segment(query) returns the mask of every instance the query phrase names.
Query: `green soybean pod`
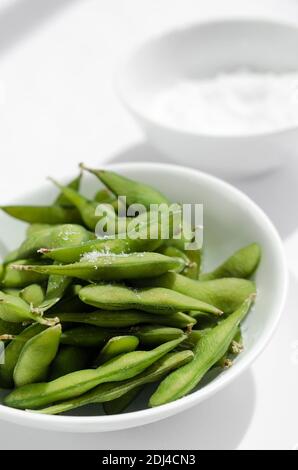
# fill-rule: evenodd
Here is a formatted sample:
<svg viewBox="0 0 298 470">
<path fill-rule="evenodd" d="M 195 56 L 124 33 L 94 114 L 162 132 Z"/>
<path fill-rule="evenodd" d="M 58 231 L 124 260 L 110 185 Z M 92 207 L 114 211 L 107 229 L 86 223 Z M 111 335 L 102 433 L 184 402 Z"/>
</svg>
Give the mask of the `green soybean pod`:
<svg viewBox="0 0 298 470">
<path fill-rule="evenodd" d="M 212 305 L 174 291 L 169 289 L 161 288 L 154 288 L 136 289 L 127 287 L 120 285 L 93 284 L 84 287 L 80 290 L 79 295 L 80 299 L 85 303 L 96 307 L 108 310 L 120 310 L 135 309 L 144 311 L 155 314 L 162 314 L 169 315 L 181 311 L 199 310 L 217 315 L 221 315 L 221 311 Z"/>
<path fill-rule="evenodd" d="M 0 320 L 0 334 L 1 336 L 6 334 L 11 335 L 18 335 L 24 328 L 25 327 L 21 324 L 23 323 L 17 323 L 7 322 L 1 319 Z"/>
<path fill-rule="evenodd" d="M 80 171 L 78 175 L 67 184 L 67 188 L 68 187 L 76 191 L 79 191 L 82 178 L 82 171 Z M 57 197 L 54 202 L 54 205 L 67 206 L 71 206 L 71 204 L 67 198 L 66 198 L 62 192 L 60 192 L 60 193 Z"/>
<path fill-rule="evenodd" d="M 143 386 L 139 386 L 139 387 L 134 388 L 124 394 L 118 398 L 103 403 L 103 408 L 106 414 L 109 415 L 114 415 L 122 413 L 134 400 L 141 392 L 142 391 L 144 387 Z"/>
<path fill-rule="evenodd" d="M 39 248 L 49 248 L 76 245 L 94 238 L 94 235 L 82 226 L 77 224 L 65 224 L 61 225 L 54 225 L 34 233 L 23 242 L 19 248 L 11 261 L 14 261 L 18 259 L 27 259 L 31 257 L 37 257 Z"/>
<path fill-rule="evenodd" d="M 181 258 L 184 262 L 185 267 L 181 273 L 181 274 L 185 275 L 185 271 L 189 268 L 191 264 L 189 259 L 183 251 L 178 248 L 174 246 L 163 246 L 162 248 L 158 250 L 158 252 L 166 256 L 172 257 L 175 258 Z"/>
<path fill-rule="evenodd" d="M 24 345 L 27 341 L 44 330 L 45 326 L 38 324 L 31 325 L 21 332 L 6 346 L 5 351 L 5 363 L 0 365 L 0 386 L 4 388 L 12 388 L 14 384 L 13 375 L 14 369 Z"/>
<path fill-rule="evenodd" d="M 77 246 L 54 248 L 50 249 L 46 248 L 38 251 L 46 257 L 61 263 L 73 263 L 81 260 L 84 255 L 86 259 L 96 257 L 96 252 L 103 253 L 121 254 L 151 251 L 155 250 L 162 244 L 161 233 L 159 224 L 155 224 L 155 226 L 149 225 L 151 226 L 146 225 L 139 230 L 138 237 L 131 237 L 129 232 L 125 238 L 118 237 L 111 239 L 106 239 L 104 238 L 92 240 L 76 245 Z M 148 234 L 148 229 L 151 232 Z"/>
<path fill-rule="evenodd" d="M 41 206 L 31 205 L 23 206 L 25 205 L 3 206 L 1 208 L 4 212 L 13 217 L 32 224 L 27 231 L 27 236 L 31 236 L 34 232 L 51 224 L 79 223 L 82 221 L 79 213 L 75 207 L 71 207 L 69 203 L 63 195 L 59 195 L 56 199 L 53 205 Z M 78 189 L 80 183 L 81 175 L 70 182 L 69 187 L 74 189 Z"/>
<path fill-rule="evenodd" d="M 78 298 L 78 293 L 82 286 L 77 284 L 71 284 L 64 293 L 62 298 L 58 302 L 51 306 L 49 315 L 50 317 L 54 314 L 59 315 L 62 313 L 75 313 L 88 312 L 92 310 L 92 307 L 85 304 Z M 67 278 L 70 279 L 72 278 Z"/>
<path fill-rule="evenodd" d="M 37 409 L 55 402 L 77 397 L 97 386 L 102 383 L 113 382 L 117 382 L 134 377 L 142 372 L 159 359 L 169 352 L 177 347 L 179 343 L 183 341 L 184 337 L 164 344 L 150 351 L 135 351 L 121 355 L 111 360 L 95 369 L 87 369 L 71 373 L 48 383 L 39 383 L 27 385 L 17 388 L 4 398 L 5 405 L 15 408 L 26 409 Z"/>
<path fill-rule="evenodd" d="M 21 296 L 20 295 L 21 289 L 19 288 L 4 288 L 3 291 L 3 293 L 17 297 Z"/>
<path fill-rule="evenodd" d="M 57 205 L 48 206 L 28 205 L 11 205 L 9 206 L 2 206 L 1 209 L 7 214 L 19 220 L 32 224 L 47 224 L 51 225 L 58 224 L 69 224 L 67 223 L 75 224 L 81 222 L 81 218 L 79 213 L 76 208 L 72 207 L 65 207 Z"/>
<path fill-rule="evenodd" d="M 26 237 L 28 238 L 32 236 L 36 233 L 45 229 L 47 229 L 51 227 L 51 225 L 49 224 L 33 223 L 28 226 L 26 232 Z"/>
<path fill-rule="evenodd" d="M 185 267 L 181 273 L 183 275 L 192 279 L 198 279 L 199 270 L 200 262 L 200 258 L 197 254 L 197 250 L 190 250 L 186 251 L 173 245 L 165 245 L 158 251 L 167 256 L 179 258 L 183 259 L 185 263 Z"/>
<path fill-rule="evenodd" d="M 2 206 L 1 209 L 7 214 L 19 220 L 36 225 L 54 224 L 81 223 L 81 216 L 76 208 L 71 206 L 62 193 L 57 198 L 53 205 L 39 206 L 41 205 L 18 205 Z M 80 183 L 81 175 L 67 185 L 73 189 L 78 189 Z M 34 230 L 29 230 L 28 235 L 32 235 Z"/>
<path fill-rule="evenodd" d="M 215 365 L 216 368 L 216 366 L 221 368 L 226 369 L 232 366 L 234 358 L 238 355 L 243 351 L 243 346 L 241 329 L 242 328 L 238 327 L 235 335 L 227 351 L 226 352 Z"/>
<path fill-rule="evenodd" d="M 161 193 L 147 184 L 137 182 L 107 170 L 97 170 L 88 168 L 81 164 L 81 168 L 88 171 L 98 177 L 101 182 L 106 185 L 108 189 L 118 196 L 125 196 L 128 206 L 138 203 L 144 205 L 149 210 L 151 204 L 168 204 L 169 200 Z"/>
<path fill-rule="evenodd" d="M 214 317 L 214 316 L 204 312 L 196 311 L 190 311 L 188 315 L 197 320 L 196 328 L 200 329 L 211 326 L 215 326 L 217 322 L 217 318 Z"/>
<path fill-rule="evenodd" d="M 104 310 L 96 310 L 98 311 L 84 313 L 78 312 L 73 313 L 71 312 L 63 312 L 58 314 L 59 318 L 62 323 L 80 323 L 92 325 L 105 328 L 119 328 L 128 327 L 140 324 L 152 323 L 181 328 L 185 328 L 190 327 L 196 324 L 196 319 L 191 317 L 191 316 L 181 312 L 176 312 L 170 315 L 158 315 L 136 310 L 122 310 L 118 311 Z"/>
<path fill-rule="evenodd" d="M 107 189 L 105 188 L 101 188 L 103 189 L 98 190 L 95 195 L 93 199 L 97 202 L 100 203 L 110 203 L 114 201 L 115 201 L 116 198 L 114 194 Z"/>
<path fill-rule="evenodd" d="M 243 338 L 241 328 L 239 327 L 236 333 L 230 346 L 229 352 L 235 355 L 236 355 L 243 351 Z"/>
<path fill-rule="evenodd" d="M 201 266 L 202 256 L 202 252 L 199 248 L 195 250 L 185 250 L 185 253 L 189 260 L 189 264 L 188 265 L 184 271 L 184 275 L 189 278 L 194 279 L 199 279 Z"/>
<path fill-rule="evenodd" d="M 4 288 L 23 288 L 29 285 L 34 284 L 39 284 L 47 281 L 48 277 L 46 274 L 23 270 L 15 270 L 12 266 L 16 265 L 21 266 L 29 265 L 36 262 L 36 260 L 28 259 L 26 260 L 18 260 L 13 263 L 9 263 L 5 266 L 2 281 L 1 283 Z M 38 261 L 37 264 L 45 264 L 44 261 Z"/>
<path fill-rule="evenodd" d="M 18 259 L 18 249 L 14 249 L 6 254 L 3 261 L 5 265 L 6 264 L 7 264 Z"/>
<path fill-rule="evenodd" d="M 179 349 L 187 349 L 193 350 L 196 346 L 198 342 L 204 335 L 210 331 L 211 331 L 211 328 L 206 328 L 198 330 L 193 330 L 189 333 L 188 334 L 186 339 L 179 345 Z"/>
<path fill-rule="evenodd" d="M 56 355 L 58 350 L 61 333 L 61 325 L 56 325 L 53 327 L 47 328 L 27 341 L 22 349 L 14 370 L 13 377 L 16 388 L 29 384 L 39 382 L 46 379 L 49 367 Z"/>
<path fill-rule="evenodd" d="M 61 300 L 65 292 L 72 282 L 71 278 L 66 276 L 50 275 L 48 279 L 47 287 L 45 295 L 43 299 L 37 306 L 37 311 L 41 312 L 45 312 L 51 308 Z"/>
<path fill-rule="evenodd" d="M 48 378 L 50 381 L 62 376 L 75 371 L 84 369 L 88 365 L 89 355 L 87 349 L 70 346 L 61 346 L 56 356 L 50 366 Z"/>
<path fill-rule="evenodd" d="M 69 202 L 71 204 L 76 207 L 84 223 L 90 230 L 94 230 L 99 219 L 96 215 L 96 210 L 99 204 L 95 201 L 90 200 L 82 195 L 76 190 L 74 189 L 60 184 L 56 181 L 51 178 L 51 181 L 59 188 L 61 192 L 64 196 Z"/>
<path fill-rule="evenodd" d="M 118 355 L 130 352 L 136 350 L 139 344 L 139 340 L 138 337 L 130 335 L 123 336 L 115 336 L 108 341 L 104 346 L 95 360 L 94 365 L 98 366 Z"/>
<path fill-rule="evenodd" d="M 198 342 L 194 350 L 194 360 L 189 364 L 170 374 L 159 386 L 150 399 L 150 406 L 158 406 L 178 399 L 184 396 L 194 389 L 210 368 L 219 361 L 228 349 L 237 331 L 239 324 L 246 317 L 255 296 L 250 296 L 236 311 L 204 335 Z"/>
<path fill-rule="evenodd" d="M 204 281 L 222 278 L 226 278 L 230 277 L 237 278 L 248 278 L 252 276 L 256 270 L 260 262 L 261 256 L 261 250 L 260 245 L 256 243 L 253 243 L 237 251 L 222 264 L 213 271 L 208 273 L 203 274 L 200 276 L 200 280 Z"/>
<path fill-rule="evenodd" d="M 194 298 L 213 305 L 223 312 L 227 314 L 231 313 L 237 309 L 249 295 L 256 293 L 256 287 L 253 282 L 245 279 L 233 278 L 225 278 L 202 282 L 197 280 L 190 279 L 177 273 L 169 272 L 161 276 L 141 281 L 136 284 L 146 286 L 156 286 L 170 289 L 174 291 Z M 205 311 L 202 309 L 188 309 L 190 310 Z"/>
<path fill-rule="evenodd" d="M 98 347 L 102 345 L 115 334 L 108 330 L 94 326 L 90 325 L 83 325 L 83 326 L 72 328 L 62 332 L 60 343 L 62 344 L 80 347 Z"/>
<path fill-rule="evenodd" d="M 0 291 L 0 319 L 9 322 L 17 323 L 26 322 L 38 322 L 47 326 L 51 326 L 57 323 L 57 318 L 46 318 L 42 316 L 39 312 L 34 312 L 27 303 L 22 299 L 13 295 L 6 294 Z"/>
<path fill-rule="evenodd" d="M 182 269 L 183 265 L 181 260 L 167 257 L 157 253 L 133 253 L 124 255 L 104 254 L 96 252 L 76 263 L 65 265 L 50 265 L 46 266 L 30 265 L 14 265 L 14 269 L 18 270 L 31 271 L 49 275 L 57 275 L 73 277 L 85 280 L 108 280 L 119 280 L 141 278 L 157 276 L 172 269 Z"/>
<path fill-rule="evenodd" d="M 172 352 L 168 353 L 154 363 L 140 374 L 126 380 L 116 383 L 114 382 L 101 384 L 88 392 L 80 396 L 37 411 L 37 412 L 47 414 L 57 414 L 89 404 L 94 403 L 103 403 L 117 399 L 133 390 L 138 389 L 146 384 L 158 381 L 171 371 L 186 364 L 192 360 L 194 356 L 191 351 L 184 351 L 180 352 Z"/>
<path fill-rule="evenodd" d="M 45 295 L 45 291 L 44 291 L 43 287 L 38 284 L 31 284 L 20 291 L 20 297 L 30 305 L 34 307 L 36 307 L 42 303 L 44 299 Z"/>
<path fill-rule="evenodd" d="M 152 346 L 159 345 L 172 340 L 179 338 L 184 335 L 183 330 L 177 328 L 161 326 L 162 325 L 144 325 L 146 326 L 137 327 L 133 329 L 134 334 L 138 337 L 141 344 L 145 346 L 151 345 Z"/>
</svg>

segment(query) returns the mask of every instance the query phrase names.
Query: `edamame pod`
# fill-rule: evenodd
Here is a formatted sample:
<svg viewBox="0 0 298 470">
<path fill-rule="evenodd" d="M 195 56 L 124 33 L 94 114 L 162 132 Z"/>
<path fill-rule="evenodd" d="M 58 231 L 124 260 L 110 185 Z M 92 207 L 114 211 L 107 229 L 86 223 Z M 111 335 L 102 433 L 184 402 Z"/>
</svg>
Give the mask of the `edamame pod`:
<svg viewBox="0 0 298 470">
<path fill-rule="evenodd" d="M 13 391 L 3 399 L 5 404 L 14 408 L 27 409 L 36 409 L 54 402 L 74 398 L 88 391 L 102 383 L 111 382 L 119 382 L 134 377 L 142 372 L 159 359 L 176 347 L 186 338 L 184 337 L 166 343 L 150 351 L 135 351 L 117 357 L 100 366 L 96 369 L 87 369 L 71 373 L 48 383 L 41 383 L 26 385 L 19 388 Z"/>
<path fill-rule="evenodd" d="M 79 191 L 82 177 L 82 171 L 80 171 L 77 177 L 76 177 L 68 183 L 67 187 L 68 187 L 76 191 Z M 60 193 L 57 197 L 54 202 L 54 204 L 62 206 L 68 206 L 68 207 L 72 205 L 69 201 L 64 195 L 64 194 L 60 192 Z"/>
<path fill-rule="evenodd" d="M 28 238 L 35 234 L 36 233 L 42 230 L 50 228 L 51 226 L 52 225 L 48 224 L 35 223 L 28 226 L 26 232 L 26 237 Z"/>
<path fill-rule="evenodd" d="M 44 298 L 42 302 L 37 305 L 37 312 L 44 312 L 51 308 L 61 300 L 65 292 L 70 285 L 72 281 L 71 277 L 55 275 L 49 275 L 46 293 Z"/>
<path fill-rule="evenodd" d="M 190 261 L 183 251 L 173 246 L 163 246 L 162 248 L 158 250 L 158 252 L 166 256 L 167 256 L 175 258 L 181 258 L 184 262 L 185 266 L 182 272 L 183 275 L 185 271 L 189 266 L 190 265 Z"/>
<path fill-rule="evenodd" d="M 179 345 L 179 349 L 189 349 L 193 350 L 196 346 L 198 342 L 202 337 L 204 335 L 209 332 L 213 328 L 203 328 L 205 329 L 196 330 L 192 330 L 190 333 L 189 332 L 185 341 Z"/>
<path fill-rule="evenodd" d="M 9 215 L 20 220 L 36 225 L 55 224 L 80 223 L 82 220 L 78 211 L 75 207 L 71 207 L 69 203 L 63 195 L 59 195 L 54 204 L 50 206 L 26 206 L 22 205 L 6 206 L 2 206 L 1 209 Z M 78 188 L 81 177 L 81 175 L 69 184 L 70 187 L 74 189 Z M 27 233 L 28 236 L 34 232 L 30 230 Z"/>
<path fill-rule="evenodd" d="M 95 195 L 93 199 L 97 202 L 100 203 L 109 203 L 114 201 L 115 199 L 115 195 L 105 188 L 101 188 L 103 189 L 98 190 Z"/>
<path fill-rule="evenodd" d="M 117 398 L 113 400 L 109 401 L 103 403 L 103 408 L 106 414 L 109 415 L 113 415 L 122 413 L 133 401 L 136 397 L 140 394 L 144 387 L 140 386 L 130 390 L 130 391 Z"/>
<path fill-rule="evenodd" d="M 61 325 L 57 325 L 46 329 L 33 337 L 27 341 L 22 349 L 14 370 L 13 376 L 14 382 L 16 387 L 21 387 L 27 384 L 39 382 L 46 379 L 47 377 L 49 367 L 56 355 L 58 350 L 61 333 Z"/>
<path fill-rule="evenodd" d="M 60 342 L 62 344 L 80 347 L 98 347 L 104 344 L 108 339 L 114 335 L 114 333 L 110 331 L 90 325 L 84 325 L 84 326 L 73 328 L 67 330 L 62 333 Z"/>
<path fill-rule="evenodd" d="M 86 349 L 72 346 L 62 346 L 59 350 L 50 367 L 49 374 L 49 381 L 54 380 L 59 377 L 66 375 L 72 372 L 86 368 L 88 363 L 89 355 Z"/>
<path fill-rule="evenodd" d="M 125 196 L 128 206 L 135 204 L 143 204 L 148 210 L 151 204 L 169 204 L 169 200 L 161 193 L 147 184 L 137 182 L 107 170 L 99 170 L 88 168 L 81 164 L 81 168 L 88 171 L 98 177 L 102 183 L 106 185 L 108 189 L 118 196 Z"/>
<path fill-rule="evenodd" d="M 1 319 L 0 320 L 0 335 L 6 334 L 13 335 L 18 335 L 24 328 L 24 326 L 20 323 L 14 323 L 5 321 Z"/>
<path fill-rule="evenodd" d="M 116 383 L 107 383 L 97 386 L 97 387 L 81 396 L 38 411 L 36 412 L 47 414 L 57 414 L 92 403 L 100 403 L 116 399 L 133 390 L 138 389 L 146 384 L 155 382 L 164 377 L 167 373 L 184 365 L 193 360 L 193 353 L 189 351 L 167 353 L 142 373 L 134 377 L 124 381 Z"/>
<path fill-rule="evenodd" d="M 133 333 L 138 337 L 141 344 L 145 346 L 149 345 L 154 346 L 179 338 L 184 335 L 183 330 L 176 328 L 157 325 L 148 325 L 144 326 L 133 328 Z"/>
<path fill-rule="evenodd" d="M 44 290 L 40 285 L 36 284 L 31 284 L 23 289 L 19 294 L 21 298 L 31 306 L 36 307 L 42 303 L 44 299 L 45 294 Z"/>
<path fill-rule="evenodd" d="M 135 253 L 124 255 L 104 254 L 96 252 L 92 252 L 79 262 L 67 265 L 50 265 L 46 266 L 32 265 L 14 265 L 16 270 L 26 270 L 51 275 L 59 275 L 79 278 L 85 280 L 117 280 L 141 278 L 157 276 L 169 270 L 183 268 L 183 262 L 179 259 L 173 259 L 157 253 Z"/>
<path fill-rule="evenodd" d="M 89 240 L 95 236 L 82 226 L 73 224 L 66 224 L 62 225 L 56 225 L 38 231 L 34 233 L 22 243 L 22 244 L 15 255 L 14 259 L 25 259 L 36 256 L 37 256 L 39 248 L 50 248 L 75 245 Z"/>
<path fill-rule="evenodd" d="M 175 246 L 170 245 L 166 245 L 159 250 L 159 252 L 167 256 L 182 258 L 185 263 L 185 267 L 181 273 L 183 275 L 192 279 L 198 279 L 199 267 L 197 260 L 197 256 L 193 254 L 190 250 L 186 252 L 182 250 Z M 197 250 L 192 250 L 195 251 Z"/>
<path fill-rule="evenodd" d="M 98 206 L 98 202 L 90 200 L 82 195 L 77 191 L 71 188 L 62 185 L 55 181 L 56 180 L 51 179 L 52 182 L 59 188 L 61 192 L 69 202 L 77 208 L 84 223 L 90 230 L 94 230 L 99 219 L 99 218 L 96 214 L 96 210 Z"/>
<path fill-rule="evenodd" d="M 99 310 L 94 312 L 84 313 L 69 313 L 65 312 L 59 313 L 59 318 L 61 322 L 82 323 L 107 328 L 119 328 L 132 326 L 144 323 L 150 323 L 161 324 L 167 326 L 171 326 L 179 328 L 185 328 L 190 327 L 196 324 L 196 319 L 182 312 L 176 312 L 170 315 L 158 315 L 136 310 L 122 310 L 118 312 L 109 310 Z"/>
<path fill-rule="evenodd" d="M 46 274 L 39 273 L 31 271 L 17 271 L 11 267 L 15 265 L 23 266 L 31 264 L 36 262 L 36 260 L 28 260 L 18 260 L 13 263 L 7 264 L 4 269 L 4 273 L 1 284 L 5 288 L 23 288 L 29 285 L 37 283 L 39 284 L 47 281 L 48 277 Z M 37 264 L 44 264 L 44 261 L 38 261 Z"/>
<path fill-rule="evenodd" d="M 118 217 L 112 204 L 102 204 L 103 214 L 99 211 L 100 205 L 95 201 L 91 201 L 72 189 L 61 185 L 52 179 L 53 183 L 57 186 L 69 201 L 78 209 L 85 224 L 89 229 L 93 230 L 98 229 L 98 222 L 102 220 L 106 221 L 110 219 L 113 224 L 113 235 L 130 229 L 131 225 L 134 226 L 136 221 L 129 217 Z M 148 218 L 147 213 L 135 217 L 139 222 L 143 221 L 144 224 Z"/>
<path fill-rule="evenodd" d="M 237 278 L 247 278 L 251 277 L 256 270 L 260 262 L 261 256 L 261 250 L 260 245 L 256 243 L 253 243 L 237 251 L 222 264 L 213 271 L 208 273 L 203 274 L 200 276 L 200 280 L 204 281 L 222 278 L 226 278 L 230 277 Z"/>
<path fill-rule="evenodd" d="M 65 207 L 57 205 L 48 206 L 18 205 L 13 205 L 9 206 L 2 206 L 1 209 L 7 214 L 19 220 L 32 224 L 51 224 L 49 225 L 58 224 L 76 224 L 81 222 L 81 217 L 78 211 L 75 207 Z"/>
<path fill-rule="evenodd" d="M 25 343 L 30 339 L 44 330 L 46 327 L 39 324 L 33 324 L 28 327 L 17 336 L 9 343 L 5 349 L 5 363 L 0 365 L 0 386 L 4 388 L 12 388 L 14 383 L 13 380 L 13 375 L 14 369 Z"/>
<path fill-rule="evenodd" d="M 222 313 L 219 309 L 211 305 L 196 299 L 165 288 L 155 288 L 135 289 L 120 285 L 93 284 L 82 288 L 79 293 L 79 297 L 84 303 L 89 304 L 98 308 L 102 308 L 108 310 L 118 310 L 135 309 L 153 313 L 170 315 L 170 314 L 181 311 L 198 310 L 204 311 L 218 315 Z"/>
<path fill-rule="evenodd" d="M 5 321 L 18 323 L 25 322 L 37 322 L 49 326 L 55 325 L 59 321 L 55 318 L 48 319 L 43 317 L 42 314 L 33 311 L 27 303 L 22 298 L 18 297 L 12 295 L 6 294 L 0 291 L 0 318 Z"/>
<path fill-rule="evenodd" d="M 74 285 L 70 285 L 62 299 L 51 307 L 49 316 L 58 315 L 62 313 L 76 313 L 87 312 L 92 311 L 92 307 L 85 304 L 78 298 L 78 291 L 76 292 L 78 286 Z M 81 286 L 78 287 L 81 289 Z M 67 278 L 70 279 L 72 278 Z"/>
<path fill-rule="evenodd" d="M 229 351 L 230 353 L 236 355 L 243 351 L 243 340 L 242 333 L 240 327 L 239 327 L 236 333 L 230 346 Z"/>
<path fill-rule="evenodd" d="M 158 406 L 178 399 L 184 396 L 196 387 L 206 373 L 225 353 L 228 349 L 230 344 L 234 337 L 240 322 L 246 317 L 255 296 L 251 296 L 241 305 L 242 306 L 226 319 L 220 322 L 217 326 L 201 337 L 196 346 L 194 352 L 194 358 L 191 363 L 172 373 L 161 383 L 150 399 L 150 406 Z"/>
<path fill-rule="evenodd" d="M 236 310 L 241 303 L 251 294 L 256 292 L 255 284 L 251 281 L 245 279 L 233 278 L 226 278 L 208 281 L 203 282 L 187 278 L 186 277 L 176 273 L 168 272 L 162 276 L 142 281 L 137 284 L 164 287 L 213 305 L 222 311 L 227 314 L 231 313 Z M 204 311 L 201 309 L 189 309 L 191 310 Z"/>
<path fill-rule="evenodd" d="M 119 254 L 153 251 L 157 249 L 162 243 L 161 235 L 158 223 L 155 227 L 146 225 L 140 229 L 138 238 L 130 238 L 129 232 L 125 238 L 103 239 L 97 239 L 82 243 L 75 246 L 49 249 L 41 249 L 38 251 L 46 257 L 61 263 L 73 263 L 79 261 L 85 255 L 92 257 L 94 257 L 96 252 Z M 151 233 L 147 233 L 149 229 Z"/>
<path fill-rule="evenodd" d="M 108 341 L 102 349 L 99 354 L 94 363 L 95 366 L 99 366 L 99 365 L 104 363 L 116 356 L 136 350 L 139 344 L 139 340 L 138 337 L 130 335 L 123 336 L 115 336 Z"/>
<path fill-rule="evenodd" d="M 197 321 L 197 326 L 200 330 L 201 329 L 206 326 L 214 326 L 217 321 L 217 317 L 216 319 L 214 316 L 204 312 L 196 311 L 191 311 L 187 314 L 193 318 L 195 318 Z"/>
<path fill-rule="evenodd" d="M 242 335 L 240 327 L 238 327 L 235 335 L 228 349 L 221 359 L 216 363 L 214 367 L 219 367 L 225 369 L 230 368 L 233 364 L 233 359 L 243 351 Z"/>
<path fill-rule="evenodd" d="M 201 250 L 197 249 L 195 250 L 185 250 L 185 253 L 189 260 L 189 264 L 184 271 L 184 275 L 192 279 L 199 279 L 200 272 L 201 266 L 201 262 L 202 254 Z"/>
</svg>

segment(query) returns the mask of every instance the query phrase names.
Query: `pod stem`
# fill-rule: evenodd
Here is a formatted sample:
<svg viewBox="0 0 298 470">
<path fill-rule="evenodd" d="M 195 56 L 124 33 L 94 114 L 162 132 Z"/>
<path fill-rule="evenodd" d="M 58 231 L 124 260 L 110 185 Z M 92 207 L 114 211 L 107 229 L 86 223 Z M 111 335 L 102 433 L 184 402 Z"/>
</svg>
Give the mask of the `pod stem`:
<svg viewBox="0 0 298 470">
<path fill-rule="evenodd" d="M 15 265 L 11 265 L 11 269 L 18 271 L 28 271 L 32 270 L 32 266 L 30 265 L 21 265 L 13 264 Z"/>
<path fill-rule="evenodd" d="M 33 307 L 32 303 L 30 306 L 30 310 L 33 315 L 34 315 L 34 319 L 39 323 L 43 325 L 50 326 L 54 326 L 59 323 L 60 323 L 60 319 L 58 317 L 50 318 L 43 317 L 43 311 L 37 307 Z"/>
<path fill-rule="evenodd" d="M 46 178 L 54 184 L 54 185 L 60 189 L 64 188 L 63 187 L 63 185 L 62 185 L 53 178 L 51 177 Z"/>
<path fill-rule="evenodd" d="M 233 340 L 231 344 L 231 349 L 232 353 L 236 355 L 241 353 L 242 352 L 244 348 L 242 344 L 238 342 Z"/>
<path fill-rule="evenodd" d="M 37 253 L 42 254 L 46 254 L 52 251 L 50 248 L 41 248 L 37 250 Z"/>
<path fill-rule="evenodd" d="M 227 369 L 231 367 L 232 367 L 233 363 L 233 361 L 231 359 L 227 358 L 223 361 L 223 363 L 222 367 L 225 369 Z"/>
<path fill-rule="evenodd" d="M 96 171 L 93 169 L 87 166 L 82 162 L 80 164 L 79 162 L 79 167 L 81 171 L 85 171 L 83 170 L 90 172 L 94 174 L 96 174 Z"/>
<path fill-rule="evenodd" d="M 2 334 L 4 335 L 0 335 L 0 341 L 7 341 L 15 339 L 16 337 L 15 335 L 7 334 Z"/>
</svg>

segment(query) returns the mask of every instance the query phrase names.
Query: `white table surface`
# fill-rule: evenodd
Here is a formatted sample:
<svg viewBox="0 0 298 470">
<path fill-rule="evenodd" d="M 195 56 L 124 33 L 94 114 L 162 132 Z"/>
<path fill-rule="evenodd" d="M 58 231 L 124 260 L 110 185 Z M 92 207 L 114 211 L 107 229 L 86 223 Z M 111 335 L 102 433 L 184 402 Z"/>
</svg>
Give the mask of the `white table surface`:
<svg viewBox="0 0 298 470">
<path fill-rule="evenodd" d="M 1 203 L 39 184 L 44 176 L 52 175 L 58 178 L 73 172 L 75 165 L 81 161 L 95 165 L 110 161 L 163 160 L 145 141 L 139 130 L 120 105 L 113 92 L 113 77 L 119 60 L 136 44 L 147 37 L 175 26 L 214 17 L 247 15 L 298 20 L 298 0 L 233 0 L 93 0 L 0 0 L 0 161 Z M 298 447 L 298 266 L 298 222 L 297 215 L 298 185 L 298 162 L 293 160 L 288 166 L 279 171 L 260 178 L 234 183 L 261 205 L 276 224 L 285 242 L 292 270 L 288 299 L 282 320 L 274 337 L 264 353 L 246 373 L 217 396 L 182 414 L 142 428 L 103 434 L 62 434 L 29 429 L 0 421 L 0 449 L 212 449 L 216 448 L 231 449 L 292 449 Z"/>
</svg>

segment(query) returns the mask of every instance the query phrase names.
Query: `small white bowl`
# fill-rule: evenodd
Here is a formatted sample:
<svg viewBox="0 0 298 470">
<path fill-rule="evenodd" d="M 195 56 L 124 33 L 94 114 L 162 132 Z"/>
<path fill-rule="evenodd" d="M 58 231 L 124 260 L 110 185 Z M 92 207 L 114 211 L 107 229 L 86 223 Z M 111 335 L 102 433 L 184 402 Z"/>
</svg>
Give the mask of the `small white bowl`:
<svg viewBox="0 0 298 470">
<path fill-rule="evenodd" d="M 198 133 L 172 127 L 151 112 L 151 104 L 157 94 L 179 80 L 205 77 L 243 68 L 266 72 L 298 71 L 298 28 L 292 25 L 262 20 L 237 20 L 233 19 L 198 24 L 184 29 L 178 29 L 150 41 L 139 47 L 121 67 L 116 82 L 116 87 L 123 102 L 141 126 L 151 144 L 176 162 L 226 177 L 242 177 L 263 172 L 277 167 L 290 156 L 296 153 L 298 142 L 298 125 L 293 128 L 259 134 L 227 136 Z"/>
<path fill-rule="evenodd" d="M 163 406 L 151 409 L 147 407 L 147 400 L 145 395 L 138 404 L 137 411 L 114 416 L 103 416 L 99 404 L 91 408 L 83 408 L 76 412 L 76 416 L 54 416 L 40 415 L 0 406 L 0 418 L 20 424 L 50 430 L 76 432 L 94 432 L 118 430 L 151 423 L 183 411 L 217 393 L 250 366 L 263 349 L 273 334 L 282 311 L 286 294 L 287 272 L 282 244 L 274 226 L 260 208 L 245 195 L 230 185 L 212 176 L 180 166 L 151 163 L 124 163 L 108 167 L 122 174 L 153 185 L 164 193 L 173 201 L 187 203 L 204 203 L 205 268 L 210 269 L 235 250 L 255 240 L 261 244 L 263 252 L 262 261 L 256 276 L 258 295 L 255 307 L 249 314 L 243 325 L 245 350 L 236 360 L 234 365 L 202 388 L 179 400 Z M 0 214 L 1 240 L 8 243 L 8 248 L 13 249 L 23 236 L 23 228 L 20 222 Z M 39 189 L 18 199 L 15 203 L 49 203 L 55 197 L 55 192 L 48 182 Z M 94 177 L 86 175 L 83 187 L 91 194 L 98 188 L 98 182 Z"/>
</svg>

